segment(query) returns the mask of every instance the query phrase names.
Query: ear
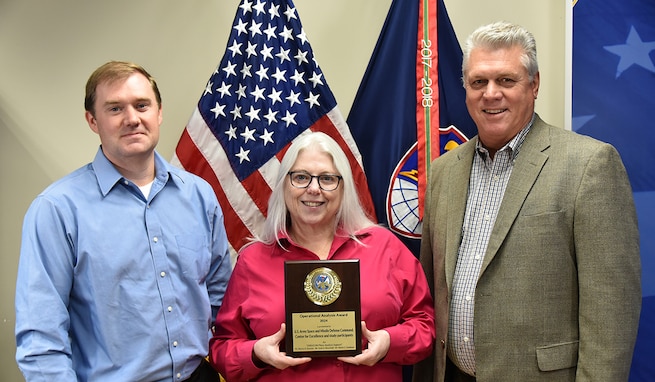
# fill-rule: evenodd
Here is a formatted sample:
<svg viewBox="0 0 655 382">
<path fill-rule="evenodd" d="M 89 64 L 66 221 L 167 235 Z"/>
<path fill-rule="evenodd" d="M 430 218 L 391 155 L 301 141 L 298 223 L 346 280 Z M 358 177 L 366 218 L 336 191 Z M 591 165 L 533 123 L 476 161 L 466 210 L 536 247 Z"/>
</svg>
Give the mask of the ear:
<svg viewBox="0 0 655 382">
<path fill-rule="evenodd" d="M 539 89 L 540 81 L 540 73 L 538 72 L 534 75 L 532 87 L 533 87 L 533 93 L 534 99 L 537 99 Z"/>
<path fill-rule="evenodd" d="M 87 111 L 85 113 L 85 118 L 91 130 L 97 134 L 98 134 L 98 131 L 97 122 L 95 118 L 92 114 L 91 112 Z"/>
</svg>

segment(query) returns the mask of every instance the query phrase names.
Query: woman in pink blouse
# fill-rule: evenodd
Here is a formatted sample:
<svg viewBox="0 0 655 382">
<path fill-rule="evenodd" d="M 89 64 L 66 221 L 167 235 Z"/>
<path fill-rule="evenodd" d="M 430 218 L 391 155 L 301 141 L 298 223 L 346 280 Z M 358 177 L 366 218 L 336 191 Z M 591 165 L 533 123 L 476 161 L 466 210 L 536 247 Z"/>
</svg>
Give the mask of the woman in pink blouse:
<svg viewBox="0 0 655 382">
<path fill-rule="evenodd" d="M 435 335 L 433 302 L 424 273 L 417 259 L 390 231 L 377 225 L 368 218 L 360 205 L 348 160 L 336 142 L 323 133 L 310 133 L 293 143 L 283 158 L 269 204 L 267 221 L 255 241 L 241 250 L 216 321 L 215 333 L 210 343 L 210 361 L 227 381 L 312 381 L 387 381 L 402 381 L 402 365 L 411 365 L 427 357 L 431 352 Z M 290 357 L 279 349 L 285 335 L 285 310 L 284 263 L 288 260 L 342 260 L 359 258 L 360 268 L 362 354 L 349 357 Z"/>
</svg>

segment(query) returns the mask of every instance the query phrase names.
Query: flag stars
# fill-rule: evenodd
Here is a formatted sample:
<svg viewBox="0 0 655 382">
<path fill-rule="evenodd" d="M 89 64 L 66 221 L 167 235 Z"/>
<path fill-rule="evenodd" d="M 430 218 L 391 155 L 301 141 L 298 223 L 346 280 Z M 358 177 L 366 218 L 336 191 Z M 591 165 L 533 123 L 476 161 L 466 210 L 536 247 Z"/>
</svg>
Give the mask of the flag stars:
<svg viewBox="0 0 655 382">
<path fill-rule="evenodd" d="M 255 141 L 254 134 L 256 131 L 256 129 L 250 129 L 246 126 L 244 129 L 244 132 L 239 135 L 244 138 L 244 143 L 246 143 L 246 145 L 249 140 Z"/>
<path fill-rule="evenodd" d="M 313 85 L 314 88 L 319 85 L 323 85 L 324 84 L 321 79 L 322 75 L 322 73 L 313 72 L 312 76 L 309 80 Z"/>
<path fill-rule="evenodd" d="M 207 94 L 212 94 L 212 90 L 213 84 L 211 81 L 209 81 L 206 86 L 205 91 L 204 90 L 203 96 Z"/>
<path fill-rule="evenodd" d="M 230 114 L 232 114 L 234 120 L 240 119 L 242 117 L 241 112 L 241 107 L 237 105 L 235 105 L 233 109 L 230 112 Z"/>
<path fill-rule="evenodd" d="M 251 95 L 255 97 L 253 102 L 256 102 L 260 99 L 265 100 L 265 98 L 263 94 L 265 89 L 266 88 L 260 88 L 259 85 L 255 85 L 255 90 L 250 93 Z"/>
<path fill-rule="evenodd" d="M 287 81 L 285 76 L 286 72 L 286 70 L 280 70 L 280 67 L 276 67 L 276 71 L 273 75 L 272 73 L 272 77 L 276 79 L 276 84 L 279 84 L 281 80 L 282 81 L 286 82 Z"/>
<path fill-rule="evenodd" d="M 303 51 L 298 51 L 298 52 L 294 57 L 297 61 L 299 66 L 300 65 L 303 63 L 308 63 L 308 61 L 306 57 L 308 53 L 309 52 Z"/>
<path fill-rule="evenodd" d="M 240 83 L 239 86 L 239 87 L 236 93 L 238 96 L 238 100 L 242 99 L 240 98 L 245 98 L 247 97 L 246 92 L 246 87 L 245 85 Z"/>
<path fill-rule="evenodd" d="M 244 63 L 243 67 L 240 72 L 242 74 L 242 78 L 244 79 L 247 77 L 252 77 L 251 71 L 252 65 L 247 65 L 249 64 Z"/>
<path fill-rule="evenodd" d="M 314 106 L 320 106 L 320 104 L 318 101 L 320 94 L 318 94 L 314 95 L 314 94 L 310 92 L 308 98 L 305 99 L 305 100 L 309 105 L 310 109 Z"/>
<path fill-rule="evenodd" d="M 228 138 L 228 141 L 230 141 L 234 139 L 237 139 L 236 132 L 236 127 L 235 127 L 231 125 L 230 126 L 225 132 Z"/>
<path fill-rule="evenodd" d="M 301 45 L 304 45 L 308 40 L 304 30 L 304 29 L 305 28 L 301 29 L 301 33 L 296 36 L 301 42 Z"/>
<path fill-rule="evenodd" d="M 276 38 L 276 31 L 277 27 L 272 25 L 269 22 L 268 27 L 268 28 L 264 30 L 264 35 L 265 33 L 267 37 L 267 41 L 268 41 L 272 38 Z"/>
<path fill-rule="evenodd" d="M 248 156 L 250 152 L 250 150 L 244 150 L 243 147 L 240 147 L 239 153 L 235 154 L 235 156 L 239 158 L 239 162 L 240 164 L 243 163 L 244 160 L 250 162 L 250 160 Z"/>
<path fill-rule="evenodd" d="M 226 79 L 230 77 L 230 75 L 232 75 L 236 76 L 236 70 L 235 72 L 236 67 L 236 64 L 232 64 L 231 62 L 228 62 L 224 68 L 222 69 L 226 74 Z"/>
<path fill-rule="evenodd" d="M 268 68 L 260 64 L 260 68 L 259 69 L 256 73 L 258 75 L 259 79 L 259 81 L 262 81 L 264 79 L 269 79 L 269 77 L 267 73 L 268 72 Z"/>
<path fill-rule="evenodd" d="M 272 105 L 275 105 L 277 101 L 281 103 L 282 101 L 280 96 L 282 92 L 276 89 L 272 89 L 271 93 L 268 96 L 269 99 L 271 99 Z"/>
<path fill-rule="evenodd" d="M 248 13 L 248 12 L 252 12 L 252 2 L 247 0 L 244 0 L 242 4 L 238 7 L 240 8 L 244 11 L 243 12 L 244 15 Z"/>
<path fill-rule="evenodd" d="M 265 146 L 269 143 L 274 143 L 272 136 L 274 132 L 272 131 L 270 132 L 266 129 L 264 129 L 264 133 L 260 135 L 260 139 L 262 139 L 263 143 L 264 147 Z"/>
<path fill-rule="evenodd" d="M 280 50 L 281 51 L 274 56 L 278 57 L 280 59 L 280 63 L 283 64 L 285 60 L 290 61 L 291 61 L 289 57 L 290 50 L 288 49 L 283 49 L 281 46 Z"/>
<path fill-rule="evenodd" d="M 252 56 L 257 56 L 257 45 L 252 43 L 249 40 L 248 45 L 248 46 L 246 49 L 247 57 L 249 58 Z"/>
<path fill-rule="evenodd" d="M 617 67 L 616 78 L 618 78 L 622 73 L 633 65 L 640 66 L 649 71 L 655 74 L 655 67 L 649 53 L 655 49 L 655 41 L 646 42 L 642 41 L 641 37 L 632 25 L 625 44 L 618 45 L 604 46 L 604 49 L 619 56 L 620 60 Z"/>
<path fill-rule="evenodd" d="M 283 30 L 280 34 L 280 37 L 283 37 L 285 44 L 289 39 L 293 39 L 293 35 L 292 34 L 293 30 L 288 28 L 285 26 L 284 25 Z"/>
<path fill-rule="evenodd" d="M 236 35 L 240 36 L 243 33 L 247 33 L 247 29 L 246 28 L 247 24 L 240 19 L 239 18 L 239 22 L 233 28 L 239 33 Z"/>
<path fill-rule="evenodd" d="M 293 74 L 290 78 L 293 80 L 294 80 L 296 87 L 299 83 L 303 83 L 304 84 L 305 82 L 303 78 L 304 74 L 304 72 L 298 72 L 298 70 L 296 68 L 294 71 L 294 76 Z"/>
<path fill-rule="evenodd" d="M 279 5 L 271 4 L 271 5 L 268 12 L 270 16 L 271 19 L 275 19 L 275 18 L 280 16 L 279 11 Z"/>
<path fill-rule="evenodd" d="M 262 35 L 262 33 L 261 29 L 262 23 L 257 23 L 253 20 L 249 29 L 251 36 Z"/>
<path fill-rule="evenodd" d="M 290 124 L 294 124 L 295 125 L 297 124 L 295 120 L 296 113 L 291 113 L 287 110 L 286 109 L 286 114 L 285 116 L 281 118 L 285 123 L 286 121 L 286 127 L 289 127 Z"/>
<path fill-rule="evenodd" d="M 255 109 L 251 104 L 250 109 L 246 114 L 250 119 L 251 124 L 254 120 L 261 120 L 259 116 L 259 113 L 260 109 Z"/>
<path fill-rule="evenodd" d="M 291 106 L 292 108 L 295 103 L 300 104 L 299 98 L 300 94 L 301 93 L 297 93 L 292 90 L 289 96 L 288 96 L 284 98 L 290 102 L 290 108 Z"/>
<path fill-rule="evenodd" d="M 298 133 L 293 129 L 310 118 L 316 109 L 328 108 L 332 98 L 324 96 L 324 91 L 328 91 L 326 81 L 317 64 L 305 32 L 299 22 L 296 9 L 280 3 L 263 0 L 241 0 L 238 16 L 232 26 L 230 40 L 225 51 L 225 56 L 206 85 L 203 101 L 204 115 L 215 118 L 211 124 L 216 127 L 233 169 L 244 173 L 267 160 L 279 147 L 283 146 Z"/>
<path fill-rule="evenodd" d="M 284 13 L 286 17 L 289 22 L 291 19 L 297 19 L 295 11 L 296 11 L 294 7 L 290 7 L 285 10 Z"/>
<path fill-rule="evenodd" d="M 276 113 L 277 115 L 278 111 L 273 111 L 273 110 L 269 108 L 267 114 L 264 115 L 264 117 L 268 122 L 269 125 L 273 125 L 271 124 L 278 122 L 276 117 Z"/>
<path fill-rule="evenodd" d="M 242 55 L 241 48 L 242 43 L 237 43 L 236 39 L 235 41 L 234 39 L 233 42 L 231 46 L 227 48 L 232 52 L 232 57 L 234 58 L 237 54 L 240 55 Z"/>
<path fill-rule="evenodd" d="M 214 114 L 214 118 L 216 119 L 220 116 L 226 116 L 225 112 L 224 114 L 225 105 L 220 105 L 217 101 L 214 107 L 215 108 L 210 109 Z"/>
<path fill-rule="evenodd" d="M 265 6 L 265 2 L 258 0 L 256 5 L 253 8 L 257 11 L 257 15 L 261 15 L 259 14 L 265 13 L 264 6 Z"/>
<path fill-rule="evenodd" d="M 231 94 L 229 90 L 231 86 L 230 84 L 226 84 L 225 82 L 222 82 L 221 87 L 220 87 L 216 89 L 221 95 L 221 99 L 225 96 L 231 97 Z"/>
<path fill-rule="evenodd" d="M 268 47 L 265 43 L 262 47 L 261 52 L 264 62 L 265 61 L 268 59 L 273 59 L 273 57 L 272 53 L 273 47 Z"/>
</svg>

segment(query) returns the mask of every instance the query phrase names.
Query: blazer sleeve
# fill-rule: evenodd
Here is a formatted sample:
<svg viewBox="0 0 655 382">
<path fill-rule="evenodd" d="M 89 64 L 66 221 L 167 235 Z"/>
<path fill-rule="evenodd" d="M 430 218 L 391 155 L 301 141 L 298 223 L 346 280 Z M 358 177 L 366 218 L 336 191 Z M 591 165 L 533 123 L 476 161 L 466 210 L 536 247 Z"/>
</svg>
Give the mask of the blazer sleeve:
<svg viewBox="0 0 655 382">
<path fill-rule="evenodd" d="M 617 151 L 609 144 L 601 144 L 594 152 L 585 166 L 575 203 L 574 232 L 579 291 L 579 329 L 580 343 L 577 368 L 577 381 L 616 381 L 627 380 L 638 326 L 641 303 L 639 238 L 636 213 L 631 189 L 625 169 Z"/>
</svg>

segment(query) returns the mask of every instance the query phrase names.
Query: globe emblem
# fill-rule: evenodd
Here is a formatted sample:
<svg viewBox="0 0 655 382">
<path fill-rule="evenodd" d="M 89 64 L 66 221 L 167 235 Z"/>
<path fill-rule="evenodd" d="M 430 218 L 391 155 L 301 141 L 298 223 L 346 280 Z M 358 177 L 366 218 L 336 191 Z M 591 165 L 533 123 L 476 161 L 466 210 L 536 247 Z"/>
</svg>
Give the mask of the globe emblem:
<svg viewBox="0 0 655 382">
<path fill-rule="evenodd" d="M 392 176 L 387 194 L 387 221 L 391 230 L 398 234 L 409 238 L 420 239 L 422 231 L 422 223 L 420 215 L 419 202 L 418 167 L 418 143 L 414 143 L 400 160 Z M 461 132 L 451 125 L 447 128 L 439 128 L 440 142 L 440 155 L 455 148 L 468 140 Z"/>
<path fill-rule="evenodd" d="M 405 171 L 399 173 L 397 177 L 393 180 L 390 195 L 388 218 L 392 230 L 401 235 L 413 238 L 421 238 L 422 224 L 419 213 L 418 194 L 418 181 L 416 177 L 416 171 Z"/>
</svg>

